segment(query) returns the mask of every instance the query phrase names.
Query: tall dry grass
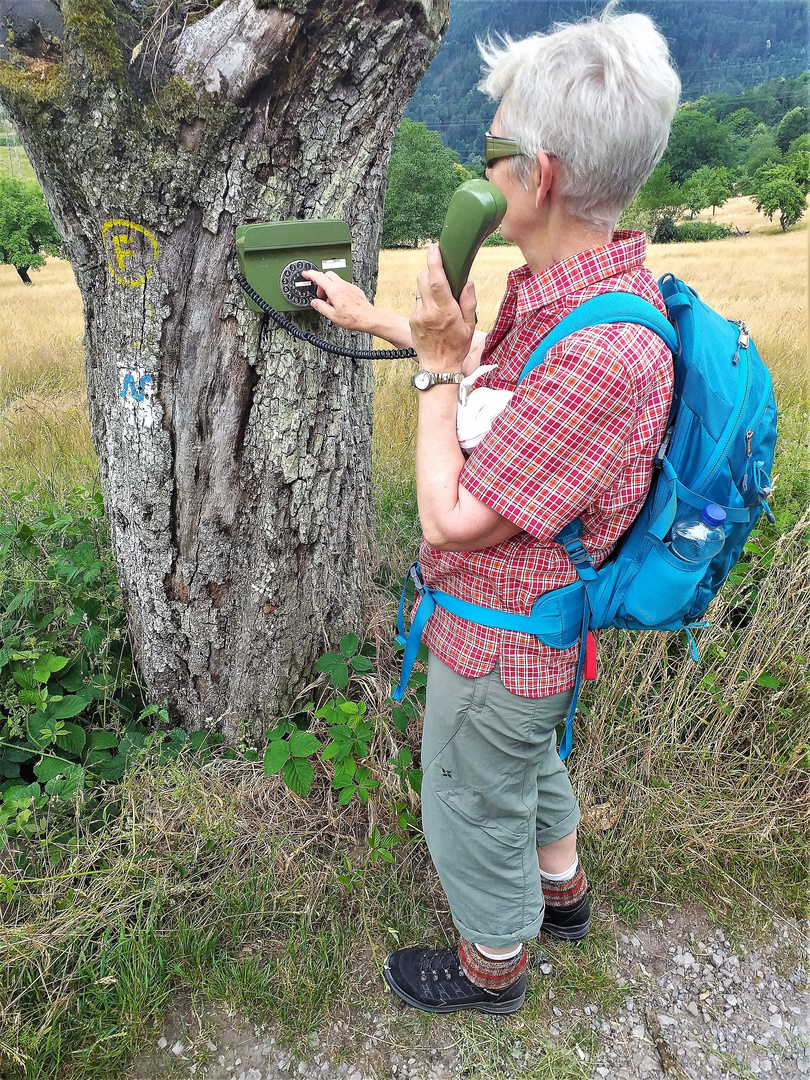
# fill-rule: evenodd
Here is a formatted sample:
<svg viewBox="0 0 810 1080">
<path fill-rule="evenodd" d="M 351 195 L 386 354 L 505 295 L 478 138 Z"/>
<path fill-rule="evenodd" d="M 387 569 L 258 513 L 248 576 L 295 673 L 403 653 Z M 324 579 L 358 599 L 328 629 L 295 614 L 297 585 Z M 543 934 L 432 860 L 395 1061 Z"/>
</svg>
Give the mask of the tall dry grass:
<svg viewBox="0 0 810 1080">
<path fill-rule="evenodd" d="M 741 229 L 751 229 L 748 236 L 704 243 L 649 245 L 647 264 L 657 277 L 670 271 L 690 284 L 706 302 L 730 319 L 743 319 L 748 325 L 759 350 L 771 370 L 779 397 L 810 401 L 810 365 L 808 359 L 808 226 L 803 222 L 783 234 L 746 198 L 738 198 L 717 211 L 715 220 L 738 223 Z M 375 464 L 387 475 L 409 475 L 415 436 L 415 409 L 409 381 L 414 366 L 410 360 L 376 362 L 375 439 Z M 494 324 L 508 272 L 524 262 L 519 249 L 512 247 L 493 247 L 480 250 L 471 272 L 478 301 L 479 328 L 486 330 Z M 425 267 L 424 251 L 383 251 L 380 257 L 380 278 L 376 302 L 406 316 L 412 308 L 417 275 Z"/>
<path fill-rule="evenodd" d="M 43 484 L 56 495 L 71 488 L 76 482 L 91 482 L 97 467 L 90 439 L 82 349 L 83 326 L 80 296 L 69 263 L 51 259 L 42 270 L 30 272 L 35 285 L 25 287 L 12 267 L 0 265 L 0 480 L 5 487 L 14 487 L 18 482 Z"/>
</svg>

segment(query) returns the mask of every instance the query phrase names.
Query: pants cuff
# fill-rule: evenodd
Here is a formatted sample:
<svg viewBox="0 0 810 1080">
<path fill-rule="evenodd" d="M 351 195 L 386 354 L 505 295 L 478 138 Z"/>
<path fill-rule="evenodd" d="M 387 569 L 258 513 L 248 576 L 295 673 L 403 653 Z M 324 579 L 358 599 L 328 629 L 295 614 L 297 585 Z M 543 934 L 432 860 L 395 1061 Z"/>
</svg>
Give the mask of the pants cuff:
<svg viewBox="0 0 810 1080">
<path fill-rule="evenodd" d="M 464 925 L 454 918 L 454 922 L 462 937 L 469 942 L 475 943 L 491 949 L 504 949 L 531 940 L 538 935 L 543 919 L 543 911 L 541 911 L 535 919 L 524 927 L 517 930 L 512 934 L 488 934 Z"/>
<path fill-rule="evenodd" d="M 581 816 L 579 807 L 575 806 L 561 821 L 552 826 L 536 830 L 536 846 L 541 847 L 563 838 L 573 832 L 579 823 Z"/>
</svg>

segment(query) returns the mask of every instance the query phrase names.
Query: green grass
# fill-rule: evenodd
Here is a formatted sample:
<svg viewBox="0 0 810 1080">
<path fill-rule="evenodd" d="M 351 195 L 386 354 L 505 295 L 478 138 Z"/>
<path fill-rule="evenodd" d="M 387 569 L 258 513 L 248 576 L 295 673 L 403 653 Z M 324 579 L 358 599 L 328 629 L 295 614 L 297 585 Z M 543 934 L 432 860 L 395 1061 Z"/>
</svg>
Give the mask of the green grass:
<svg viewBox="0 0 810 1080">
<path fill-rule="evenodd" d="M 423 843 L 398 831 L 391 804 L 402 792 L 389 766 L 384 715 L 374 768 L 382 784 L 374 801 L 375 825 L 400 837 L 392 865 L 369 861 L 369 811 L 355 801 L 336 814 L 322 775 L 305 804 L 251 762 L 185 753 L 168 763 L 147 756 L 103 797 L 120 809 L 100 831 L 91 832 L 77 804 L 75 851 L 53 866 L 44 858 L 42 839 L 18 842 L 27 861 L 24 874 L 0 865 L 0 898 L 7 901 L 0 937 L 0 1062 L 5 1080 L 120 1080 L 135 1052 L 153 1038 L 170 1003 L 185 997 L 198 1009 L 217 1003 L 279 1025 L 292 1048 L 306 1058 L 311 1036 L 351 1002 L 385 1016 L 392 1041 L 427 1044 L 433 1034 L 455 1047 L 464 1075 L 535 1080 L 579 1080 L 592 1074 L 593 1033 L 572 1021 L 559 1041 L 547 1036 L 553 1005 L 567 1014 L 594 1001 L 609 1015 L 628 993 L 611 972 L 613 914 L 632 923 L 668 905 L 701 902 L 737 935 L 764 928 L 775 913 L 806 914 L 807 795 L 810 765 L 808 540 L 810 536 L 810 426 L 805 402 L 783 400 L 777 461 L 776 528 L 762 525 L 738 575 L 714 605 L 712 629 L 700 633 L 701 663 L 693 666 L 677 636 L 605 634 L 600 648 L 601 680 L 585 694 L 570 772 L 585 812 L 581 848 L 598 900 L 593 932 L 584 948 L 542 945 L 551 974 L 533 978 L 525 1009 L 499 1021 L 475 1015 L 435 1019 L 398 1012 L 383 990 L 379 972 L 389 949 L 418 940 L 448 943 L 456 937 Z M 390 626 L 393 590 L 415 554 L 419 536 L 415 491 L 401 446 L 376 447 L 375 490 L 380 625 Z M 14 513 L 33 518 L 47 502 L 62 498 L 76 463 L 66 462 L 30 491 Z M 419 736 L 412 726 L 408 739 L 415 754 Z"/>
<path fill-rule="evenodd" d="M 28 182 L 38 183 L 37 177 L 21 144 L 14 146 L 11 142 L 10 129 L 0 124 L 0 135 L 7 135 L 11 144 L 7 147 L 4 142 L 0 144 L 0 175 L 7 175 Z"/>
</svg>

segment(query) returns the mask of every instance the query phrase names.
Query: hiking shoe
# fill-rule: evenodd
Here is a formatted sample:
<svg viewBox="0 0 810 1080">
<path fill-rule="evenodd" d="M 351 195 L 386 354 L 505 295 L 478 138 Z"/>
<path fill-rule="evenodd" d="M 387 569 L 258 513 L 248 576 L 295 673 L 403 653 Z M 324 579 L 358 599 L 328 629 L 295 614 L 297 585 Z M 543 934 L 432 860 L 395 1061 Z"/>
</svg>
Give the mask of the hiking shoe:
<svg viewBox="0 0 810 1080">
<path fill-rule="evenodd" d="M 472 983 L 460 969 L 457 946 L 440 949 L 415 946 L 392 952 L 385 961 L 384 976 L 391 990 L 407 1004 L 422 1011 L 434 1013 L 448 1013 L 468 1009 L 474 1009 L 491 1014 L 506 1014 L 516 1011 L 524 1004 L 526 993 L 526 977 L 523 973 L 514 984 L 501 991 L 487 990 Z"/>
<path fill-rule="evenodd" d="M 541 932 L 558 939 L 567 940 L 582 940 L 588 932 L 590 921 L 590 906 L 588 894 L 589 891 L 574 904 L 566 907 L 557 907 L 546 904 L 541 928 Z"/>
</svg>

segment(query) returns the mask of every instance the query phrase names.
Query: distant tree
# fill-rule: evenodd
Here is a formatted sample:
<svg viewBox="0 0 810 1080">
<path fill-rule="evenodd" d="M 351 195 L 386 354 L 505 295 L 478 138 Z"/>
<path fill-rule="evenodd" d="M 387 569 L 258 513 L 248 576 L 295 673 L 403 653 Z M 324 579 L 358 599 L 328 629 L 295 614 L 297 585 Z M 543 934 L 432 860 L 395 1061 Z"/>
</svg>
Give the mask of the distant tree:
<svg viewBox="0 0 810 1080">
<path fill-rule="evenodd" d="M 672 179 L 679 184 L 702 166 L 719 167 L 732 167 L 736 162 L 737 154 L 732 134 L 728 128 L 719 123 L 712 117 L 694 109 L 681 107 L 674 117 L 669 141 L 663 161 L 670 166 Z"/>
<path fill-rule="evenodd" d="M 478 154 L 471 154 L 463 163 L 464 167 L 472 176 L 480 178 L 485 178 L 486 164 L 484 158 Z"/>
<path fill-rule="evenodd" d="M 727 168 L 717 168 L 710 171 L 704 185 L 705 194 L 707 201 L 707 206 L 712 206 L 713 216 L 717 207 L 723 205 L 732 195 L 732 184 Z"/>
<path fill-rule="evenodd" d="M 448 204 L 456 186 L 473 175 L 458 163 L 458 154 L 445 146 L 440 135 L 421 124 L 404 118 L 395 137 L 388 173 L 382 236 L 382 247 L 416 247 L 421 241 L 438 239 Z"/>
<path fill-rule="evenodd" d="M 60 241 L 51 219 L 41 191 L 35 184 L 29 184 L 17 179 L 2 177 L 0 181 L 0 263 L 14 266 L 24 284 L 33 285 L 28 273 L 29 269 L 38 269 L 45 265 L 45 255 L 60 256 Z"/>
<path fill-rule="evenodd" d="M 671 181 L 669 165 L 660 162 L 621 219 L 622 226 L 642 226 L 654 242 L 661 242 L 674 233 L 675 222 L 684 212 L 685 200 L 680 187 Z"/>
<path fill-rule="evenodd" d="M 761 125 L 761 120 L 759 116 L 747 108 L 740 108 L 729 115 L 722 120 L 722 125 L 726 127 L 731 131 L 733 135 L 739 138 L 750 138 L 754 130 Z"/>
<path fill-rule="evenodd" d="M 779 212 L 781 229 L 784 233 L 787 227 L 796 223 L 803 215 L 806 209 L 806 197 L 792 175 L 789 167 L 783 165 L 774 167 L 763 177 L 752 197 L 756 204 L 757 210 L 766 214 L 772 221 L 774 213 Z"/>
<path fill-rule="evenodd" d="M 788 150 L 788 155 L 801 152 L 810 152 L 810 133 L 804 133 L 791 143 Z"/>
<path fill-rule="evenodd" d="M 757 187 L 757 178 L 763 171 L 783 163 L 783 157 L 780 152 L 775 146 L 764 148 L 746 162 L 745 167 L 745 175 L 740 185 L 741 194 L 751 195 Z"/>
<path fill-rule="evenodd" d="M 785 167 L 789 169 L 793 180 L 805 196 L 810 192 L 810 145 L 807 150 L 799 150 L 786 156 Z M 805 137 L 810 143 L 810 135 Z"/>
<path fill-rule="evenodd" d="M 770 91 L 773 83 L 767 83 L 756 86 L 750 86 L 735 99 L 735 108 L 748 108 L 760 117 L 765 124 L 770 125 L 777 123 L 786 110 L 782 106 L 778 98 Z"/>
<path fill-rule="evenodd" d="M 810 108 L 804 107 L 797 107 L 785 114 L 775 130 L 775 143 L 784 154 L 793 141 L 810 130 Z"/>
<path fill-rule="evenodd" d="M 709 166 L 704 166 L 684 181 L 680 188 L 683 203 L 690 211 L 690 219 L 693 219 L 696 214 L 710 205 L 706 191 L 706 183 L 711 173 Z"/>
</svg>

